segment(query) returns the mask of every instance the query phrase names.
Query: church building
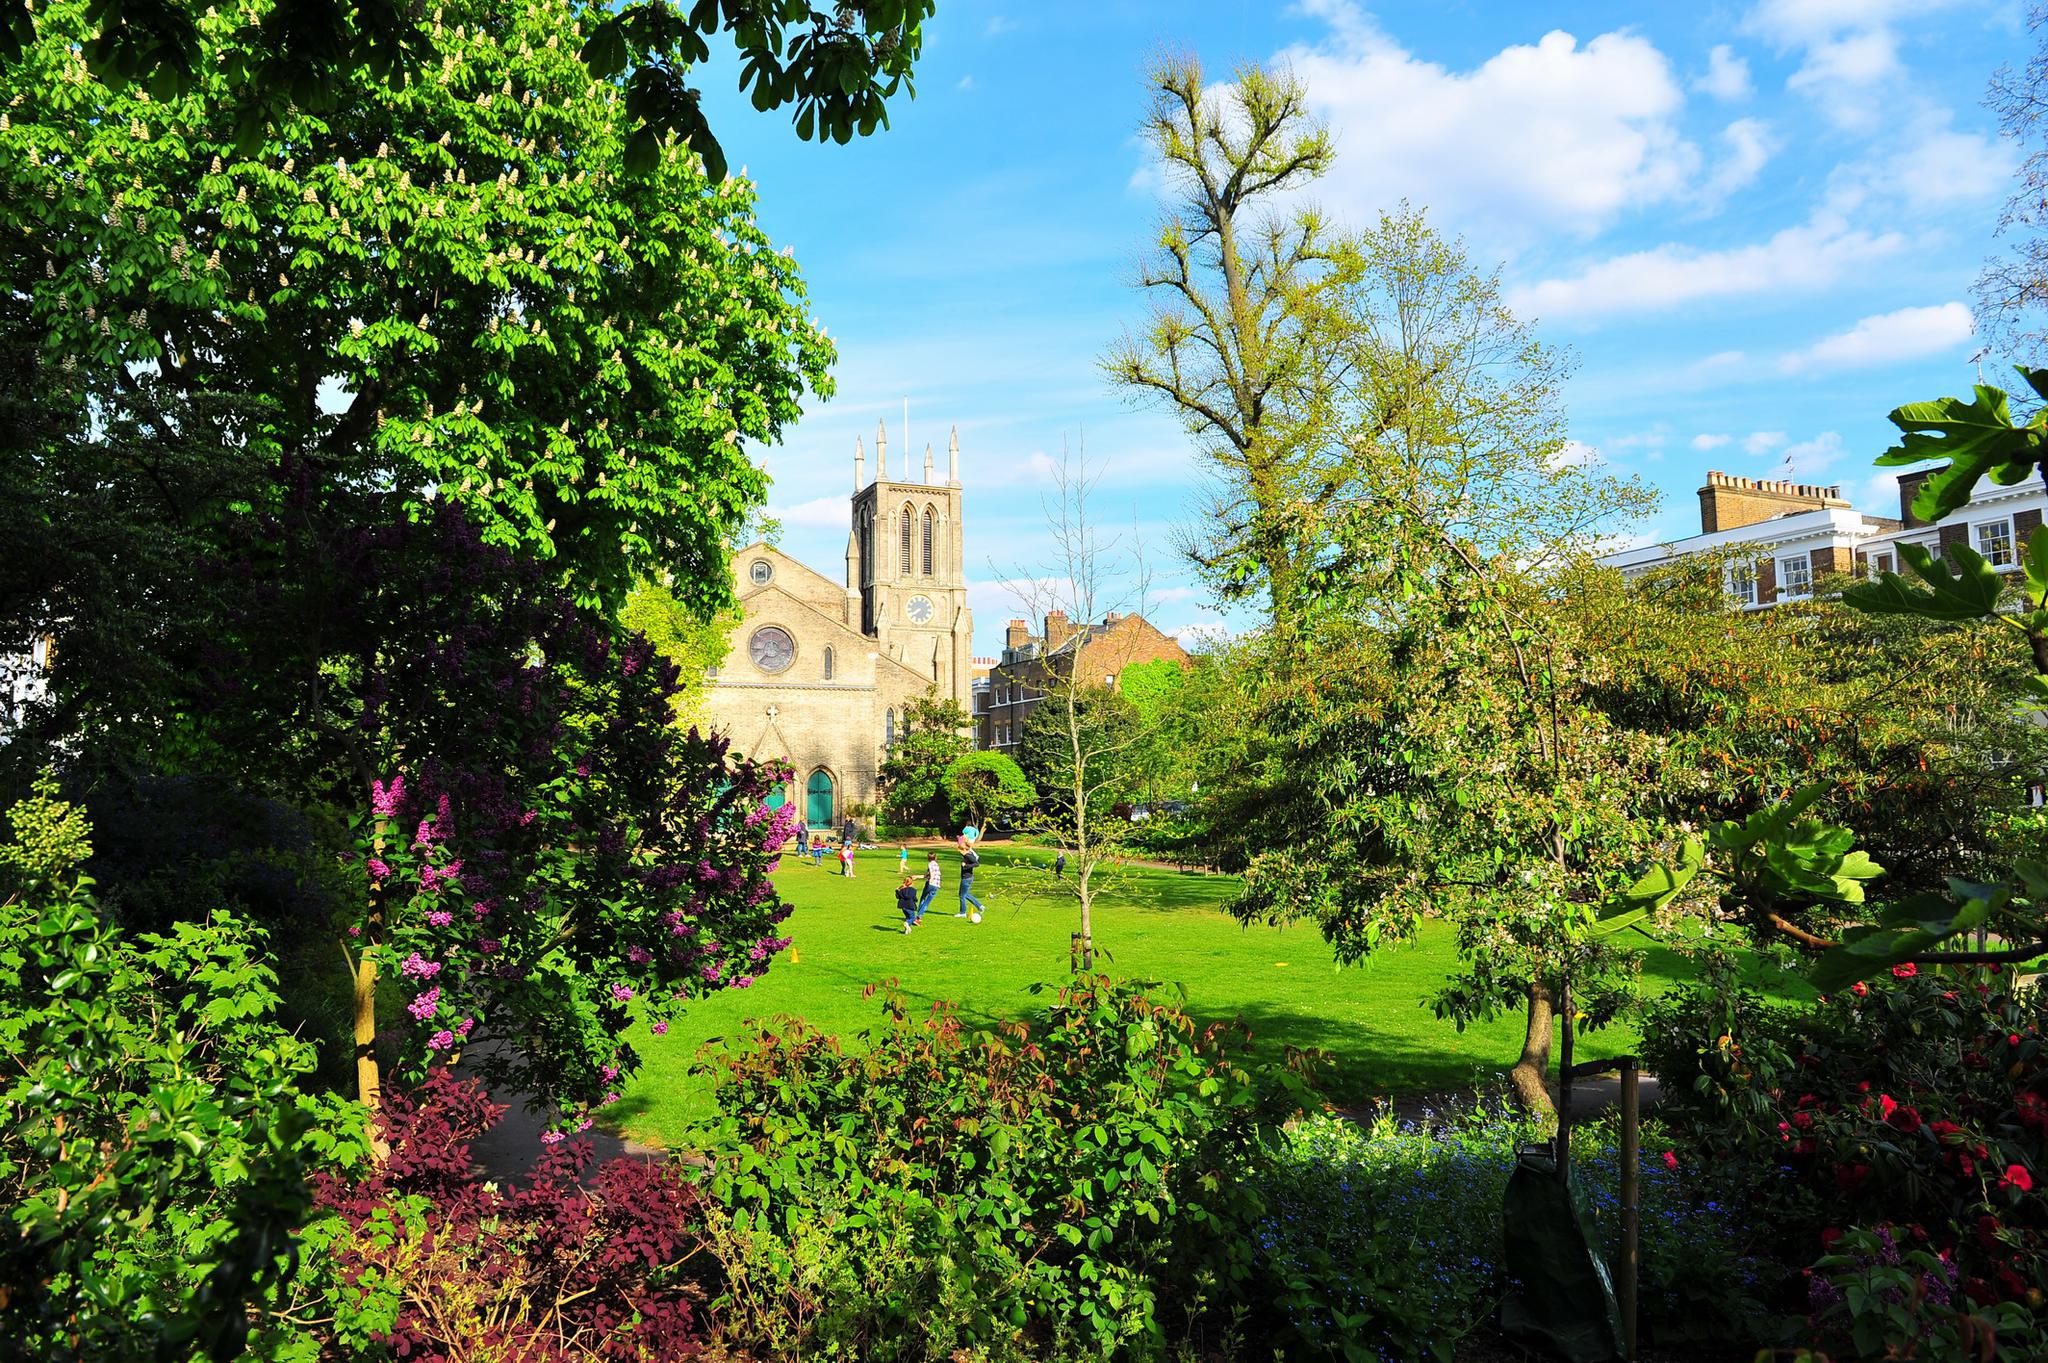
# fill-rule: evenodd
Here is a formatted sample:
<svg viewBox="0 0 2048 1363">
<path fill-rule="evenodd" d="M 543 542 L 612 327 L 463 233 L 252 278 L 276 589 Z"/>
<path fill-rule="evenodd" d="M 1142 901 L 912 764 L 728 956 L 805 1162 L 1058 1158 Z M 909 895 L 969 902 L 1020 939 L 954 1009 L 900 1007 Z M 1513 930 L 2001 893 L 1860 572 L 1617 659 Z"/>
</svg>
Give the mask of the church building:
<svg viewBox="0 0 2048 1363">
<path fill-rule="evenodd" d="M 864 451 L 857 440 L 843 586 L 763 542 L 746 546 L 731 557 L 742 617 L 725 664 L 708 677 L 704 710 L 711 727 L 729 738 L 735 751 L 757 760 L 780 759 L 795 772 L 787 792 L 813 827 L 835 827 L 845 820 L 850 805 L 878 803 L 877 771 L 908 703 L 933 688 L 968 711 L 972 701 L 971 617 L 967 601 L 957 429 L 950 438 L 946 482 L 935 481 L 931 448 L 925 447 L 922 481 L 889 477 L 886 429 L 877 426 L 876 478 L 867 480 Z"/>
</svg>

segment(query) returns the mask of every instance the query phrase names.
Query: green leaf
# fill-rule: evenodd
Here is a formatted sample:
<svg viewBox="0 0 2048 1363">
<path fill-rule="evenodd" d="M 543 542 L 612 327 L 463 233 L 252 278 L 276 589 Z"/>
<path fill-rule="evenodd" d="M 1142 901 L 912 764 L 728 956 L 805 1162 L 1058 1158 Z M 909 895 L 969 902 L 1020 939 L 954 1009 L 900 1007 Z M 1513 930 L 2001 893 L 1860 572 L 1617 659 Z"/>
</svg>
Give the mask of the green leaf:
<svg viewBox="0 0 2048 1363">
<path fill-rule="evenodd" d="M 1976 551 L 1962 544 L 1950 548 L 1957 569 L 1953 572 L 1947 559 L 1930 553 L 1923 545 L 1900 545 L 1901 558 L 1928 587 L 1926 591 L 1918 590 L 1895 573 L 1885 573 L 1878 582 L 1853 585 L 1845 590 L 1844 598 L 1853 608 L 1875 614 L 1904 614 L 1939 620 L 1979 619 L 1994 613 L 2002 583 L 2000 575 Z"/>
<path fill-rule="evenodd" d="M 1601 913 L 1598 920 L 1602 935 L 1617 932 L 1632 926 L 1646 916 L 1666 906 L 1699 874 L 1705 863 L 1705 846 L 1699 838 L 1689 836 L 1682 845 L 1673 864 L 1655 866 L 1635 883 L 1615 896 Z"/>
<path fill-rule="evenodd" d="M 1967 504 L 1978 482 L 1988 474 L 1998 474 L 2001 481 L 2013 482 L 2040 459 L 2043 431 L 2033 427 L 2015 427 L 2004 391 L 1978 384 L 1973 402 L 1951 397 L 1903 405 L 1889 415 L 1904 434 L 1901 443 L 1875 461 L 1882 466 L 1897 466 L 1932 459 L 1948 460 L 1949 466 L 1931 475 L 1920 488 L 1912 507 L 1915 516 L 1934 523 Z"/>
</svg>

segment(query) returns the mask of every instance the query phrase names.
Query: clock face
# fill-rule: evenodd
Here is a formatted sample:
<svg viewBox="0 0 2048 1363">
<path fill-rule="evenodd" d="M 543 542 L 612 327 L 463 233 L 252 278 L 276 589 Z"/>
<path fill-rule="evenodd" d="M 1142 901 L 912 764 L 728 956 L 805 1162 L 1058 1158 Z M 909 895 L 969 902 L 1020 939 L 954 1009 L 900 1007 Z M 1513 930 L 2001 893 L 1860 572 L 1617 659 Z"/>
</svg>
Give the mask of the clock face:
<svg viewBox="0 0 2048 1363">
<path fill-rule="evenodd" d="M 784 630 L 774 626 L 765 626 L 755 631 L 749 642 L 749 655 L 754 664 L 764 672 L 778 673 L 787 669 L 794 661 L 795 649 L 793 638 Z"/>
<path fill-rule="evenodd" d="M 907 604 L 907 615 L 912 622 L 920 625 L 929 623 L 933 619 L 934 610 L 933 603 L 925 596 L 920 595 L 911 597 Z"/>
</svg>

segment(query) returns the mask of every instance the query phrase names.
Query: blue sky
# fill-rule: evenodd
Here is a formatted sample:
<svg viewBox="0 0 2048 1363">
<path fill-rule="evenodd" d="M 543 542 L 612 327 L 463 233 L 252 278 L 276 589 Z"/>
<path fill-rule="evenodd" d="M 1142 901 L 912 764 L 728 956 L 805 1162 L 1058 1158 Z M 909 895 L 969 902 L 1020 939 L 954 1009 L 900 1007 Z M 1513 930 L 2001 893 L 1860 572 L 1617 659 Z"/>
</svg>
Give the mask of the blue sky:
<svg viewBox="0 0 2048 1363">
<path fill-rule="evenodd" d="M 800 143 L 781 118 L 758 115 L 710 72 L 712 113 L 732 162 L 758 181 L 765 226 L 803 265 L 817 312 L 839 345 L 838 391 L 766 456 L 787 550 L 835 575 L 843 559 L 853 443 L 887 419 L 893 465 L 901 468 L 903 399 L 915 454 L 959 427 L 978 652 L 993 652 L 1015 605 L 997 580 L 1047 558 L 1039 493 L 1063 440 L 1084 446 L 1103 474 L 1094 514 L 1141 537 L 1155 578 L 1150 613 L 1170 631 L 1222 620 L 1172 553 L 1173 528 L 1192 515 L 1196 472 L 1186 439 L 1170 415 L 1129 407 L 1099 379 L 1095 358 L 1143 309 L 1127 280 L 1159 211 L 1136 137 L 1146 59 L 1166 45 L 1194 50 L 1218 77 L 1239 59 L 1290 61 L 1338 138 L 1338 165 L 1313 195 L 1335 217 L 1357 223 L 1405 197 L 1501 271 L 1517 310 L 1580 360 L 1568 393 L 1574 439 L 1663 491 L 1664 513 L 1632 531 L 1661 540 L 1697 531 L 1694 491 L 1708 470 L 1836 483 L 1867 510 L 1890 509 L 1871 459 L 1889 442 L 1884 413 L 1902 401 L 1964 390 L 1977 376 L 1967 307 L 2017 161 L 1982 102 L 1991 73 L 2028 52 L 2020 4 L 1885 0 L 1767 0 L 1689 5 L 1188 1 L 940 0 L 913 99 L 897 101 L 891 130 L 841 148 Z"/>
</svg>

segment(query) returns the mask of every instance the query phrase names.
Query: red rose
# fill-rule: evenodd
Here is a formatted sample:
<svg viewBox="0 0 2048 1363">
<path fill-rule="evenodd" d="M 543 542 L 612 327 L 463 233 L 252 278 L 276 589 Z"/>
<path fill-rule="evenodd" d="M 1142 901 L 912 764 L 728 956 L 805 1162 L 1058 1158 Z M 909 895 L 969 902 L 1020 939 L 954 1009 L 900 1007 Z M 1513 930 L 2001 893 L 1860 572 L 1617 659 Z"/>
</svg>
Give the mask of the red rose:
<svg viewBox="0 0 2048 1363">
<path fill-rule="evenodd" d="M 1662 1159 L 1667 1169 L 1675 1172 L 1679 1167 L 1679 1160 L 1673 1151 L 1663 1151 Z"/>
<path fill-rule="evenodd" d="M 1820 1241 L 1824 1253 L 1832 1253 L 1836 1244 L 1843 1235 L 1843 1231 L 1835 1227 L 1827 1227 L 1820 1234 Z"/>
<path fill-rule="evenodd" d="M 1811 1112 L 1802 1110 L 1794 1113 L 1791 1118 L 1792 1126 L 1802 1131 L 1811 1130 L 1816 1122 Z"/>
<path fill-rule="evenodd" d="M 1869 991 L 1867 986 L 1863 981 L 1858 981 L 1851 985 L 1851 993 L 1859 998 L 1867 995 Z"/>
<path fill-rule="evenodd" d="M 2033 1186 L 2030 1174 L 2024 1166 L 2017 1164 L 2007 1165 L 2005 1173 L 2000 1182 L 2000 1187 L 2011 1187 L 2023 1192 L 2031 1191 Z"/>
<path fill-rule="evenodd" d="M 1901 1133 L 1910 1133 L 1919 1129 L 1923 1123 L 1921 1117 L 1915 1108 L 1908 1106 L 1899 1106 L 1897 1111 L 1889 1116 L 1890 1124 Z"/>
<path fill-rule="evenodd" d="M 1880 1094 L 1878 1099 L 1880 1112 L 1880 1119 L 1889 1121 L 1900 1105 L 1887 1094 Z"/>
<path fill-rule="evenodd" d="M 1895 978 L 1906 979 L 1915 977 L 1918 973 L 1916 963 L 1906 962 L 1893 967 L 1891 973 Z"/>
<path fill-rule="evenodd" d="M 1929 1128 L 1939 1141 L 1945 1144 L 1959 1144 L 1963 1133 L 1961 1128 L 1953 1122 L 1942 1120 L 1930 1123 Z"/>
</svg>

